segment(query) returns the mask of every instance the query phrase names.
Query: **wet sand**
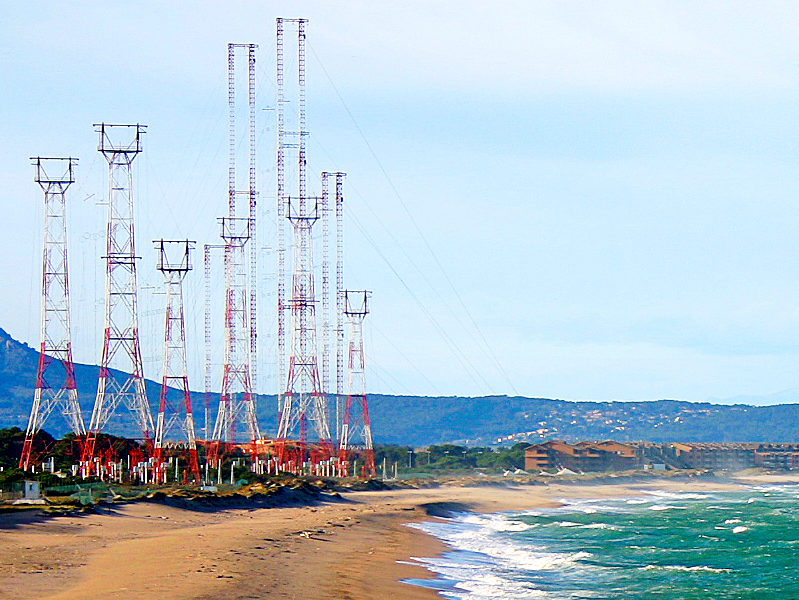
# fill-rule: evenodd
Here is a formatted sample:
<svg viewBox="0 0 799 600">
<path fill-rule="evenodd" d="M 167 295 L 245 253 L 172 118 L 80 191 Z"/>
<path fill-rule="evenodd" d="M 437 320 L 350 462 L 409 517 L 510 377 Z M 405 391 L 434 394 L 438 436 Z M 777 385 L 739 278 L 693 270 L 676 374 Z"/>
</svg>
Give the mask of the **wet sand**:
<svg viewBox="0 0 799 600">
<path fill-rule="evenodd" d="M 369 600 L 391 596 L 392 600 L 438 599 L 434 591 L 400 582 L 407 578 L 429 578 L 428 571 L 412 563 L 412 557 L 435 556 L 446 549 L 439 541 L 405 525 L 410 522 L 437 518 L 434 514 L 445 508 L 490 512 L 560 505 L 563 499 L 639 495 L 648 489 L 703 491 L 738 488 L 734 482 L 673 479 L 621 484 L 567 484 L 461 487 L 457 486 L 346 493 L 341 502 L 327 502 L 314 506 L 199 512 L 144 502 L 101 508 L 98 514 L 52 517 L 0 514 L 0 598 L 70 600 L 101 598 L 225 599 Z"/>
</svg>

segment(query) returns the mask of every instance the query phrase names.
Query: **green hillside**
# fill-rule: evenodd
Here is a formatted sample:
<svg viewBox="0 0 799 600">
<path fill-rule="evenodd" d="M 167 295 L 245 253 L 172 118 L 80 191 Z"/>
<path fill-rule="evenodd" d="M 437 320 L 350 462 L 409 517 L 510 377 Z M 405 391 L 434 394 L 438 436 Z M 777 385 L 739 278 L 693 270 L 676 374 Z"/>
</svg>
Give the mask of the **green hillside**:
<svg viewBox="0 0 799 600">
<path fill-rule="evenodd" d="M 766 441 L 799 442 L 799 404 L 786 404 L 761 407 L 664 400 L 641 402 L 576 402 L 550 399 L 497 396 L 469 398 L 445 397 L 394 396 L 375 394 L 369 397 L 375 441 L 384 444 L 405 444 L 417 446 L 453 442 L 470 445 L 509 444 L 555 438 L 571 440 L 612 438 L 622 441 L 646 440 L 663 442 L 674 441 Z M 30 407 L 39 355 L 34 349 L 15 340 L 0 328 L 0 428 L 14 426 L 25 427 Z M 96 391 L 98 367 L 89 365 L 76 365 L 76 375 L 83 408 L 88 419 Z M 258 396 L 259 421 L 264 435 L 273 434 L 276 428 L 277 400 L 272 396 Z M 131 419 L 121 410 L 119 424 L 109 433 L 135 437 L 136 432 Z M 202 429 L 205 399 L 203 393 L 192 393 L 198 429 Z M 58 437 L 65 432 L 65 423 L 56 415 L 52 415 L 45 429 Z M 147 386 L 151 407 L 156 408 L 161 385 L 149 380 Z M 218 395 L 211 395 L 208 408 L 212 423 L 217 410 Z"/>
</svg>

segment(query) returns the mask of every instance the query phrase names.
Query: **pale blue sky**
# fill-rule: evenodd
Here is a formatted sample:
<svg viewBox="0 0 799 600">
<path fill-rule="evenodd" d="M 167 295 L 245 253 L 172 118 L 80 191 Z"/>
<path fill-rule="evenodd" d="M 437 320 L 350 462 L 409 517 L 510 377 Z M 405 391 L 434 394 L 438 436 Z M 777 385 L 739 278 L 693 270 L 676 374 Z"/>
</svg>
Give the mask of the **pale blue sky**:
<svg viewBox="0 0 799 600">
<path fill-rule="evenodd" d="M 0 174 L 3 200 L 0 325 L 30 345 L 38 345 L 41 193 L 32 180 L 29 155 L 79 155 L 78 182 L 69 193 L 75 359 L 97 363 L 101 347 L 104 207 L 94 204 L 104 196 L 106 171 L 91 125 L 100 120 L 147 123 L 145 150 L 136 163 L 143 345 L 147 377 L 160 378 L 161 297 L 150 239 L 186 235 L 202 244 L 216 241 L 216 221 L 226 203 L 226 43 L 258 42 L 260 187 L 264 212 L 274 209 L 274 17 L 308 17 L 310 171 L 347 170 L 347 286 L 374 289 L 373 310 L 366 323 L 370 390 L 435 395 L 504 393 L 572 399 L 704 399 L 767 394 L 799 386 L 799 273 L 797 193 L 799 189 L 799 6 L 791 2 L 241 2 L 218 3 L 4 3 L 0 51 Z M 200 270 L 190 275 L 192 388 L 201 389 L 202 278 Z M 263 315 L 259 392 L 276 391 L 269 315 Z M 261 307 L 272 307 L 272 242 L 266 229 L 261 235 L 263 275 Z"/>
</svg>

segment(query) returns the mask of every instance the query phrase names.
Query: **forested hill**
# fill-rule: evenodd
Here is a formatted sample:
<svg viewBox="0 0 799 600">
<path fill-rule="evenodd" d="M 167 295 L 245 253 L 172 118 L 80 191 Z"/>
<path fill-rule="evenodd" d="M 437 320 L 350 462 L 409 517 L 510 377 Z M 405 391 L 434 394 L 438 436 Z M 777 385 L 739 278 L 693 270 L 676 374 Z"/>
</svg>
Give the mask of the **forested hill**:
<svg viewBox="0 0 799 600">
<path fill-rule="evenodd" d="M 633 402 L 584 402 L 500 396 L 472 398 L 440 398 L 398 397 L 370 395 L 370 407 L 377 436 L 393 443 L 439 443 L 447 441 L 474 444 L 510 443 L 550 439 L 583 440 L 612 438 L 621 441 L 770 441 L 799 442 L 799 403 L 760 407 L 744 405 L 725 405 L 668 400 Z"/>
<path fill-rule="evenodd" d="M 447 442 L 482 445 L 560 438 L 568 440 L 597 439 L 668 441 L 764 441 L 799 442 L 799 404 L 784 404 L 772 406 L 725 405 L 667 400 L 639 402 L 577 402 L 547 399 L 498 396 L 472 398 L 396 396 L 375 394 L 368 397 L 376 443 L 423 445 Z M 13 339 L 0 328 L 0 427 L 25 426 L 30 408 L 38 361 L 38 351 Z M 76 365 L 76 374 L 83 408 L 88 421 L 96 390 L 98 371 L 96 366 Z M 276 401 L 274 396 L 258 396 L 258 412 L 262 430 L 267 436 L 276 429 Z M 65 425 L 59 415 L 52 415 L 45 429 L 57 436 L 65 433 Z M 202 393 L 194 393 L 193 398 L 198 429 L 203 426 L 204 400 Z M 156 408 L 161 386 L 148 380 L 148 394 L 152 406 Z M 136 436 L 130 418 L 124 418 L 120 430 L 111 432 Z M 215 417 L 217 398 L 216 394 L 210 399 L 209 414 Z"/>
</svg>

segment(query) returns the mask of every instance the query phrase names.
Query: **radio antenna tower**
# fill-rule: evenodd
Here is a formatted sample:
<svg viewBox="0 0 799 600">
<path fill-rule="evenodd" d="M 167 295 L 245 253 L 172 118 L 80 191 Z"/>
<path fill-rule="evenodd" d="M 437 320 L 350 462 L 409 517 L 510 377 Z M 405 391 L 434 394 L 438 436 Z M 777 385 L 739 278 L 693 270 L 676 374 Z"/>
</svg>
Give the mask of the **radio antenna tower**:
<svg viewBox="0 0 799 600">
<path fill-rule="evenodd" d="M 252 456 L 256 457 L 256 442 L 261 437 L 256 415 L 255 399 L 253 394 L 250 367 L 252 358 L 249 334 L 250 321 L 248 316 L 245 256 L 245 245 L 249 239 L 250 219 L 225 217 L 220 219 L 222 232 L 221 236 L 225 242 L 224 263 L 226 282 L 225 321 L 225 350 L 222 389 L 212 440 L 211 455 L 213 462 L 217 462 L 223 445 L 233 444 L 236 440 L 236 424 L 241 418 L 245 421 L 250 436 Z"/>
<path fill-rule="evenodd" d="M 350 327 L 349 356 L 349 373 L 348 390 L 339 445 L 339 464 L 343 476 L 358 474 L 350 472 L 349 452 L 356 447 L 364 452 L 365 463 L 363 473 L 365 477 L 376 477 L 373 441 L 366 391 L 363 334 L 363 323 L 368 312 L 368 298 L 372 294 L 368 291 L 356 291 L 344 290 L 344 313 L 348 319 Z M 352 407 L 360 403 L 361 422 L 356 424 L 353 418 Z M 353 445 L 353 440 L 361 437 L 361 443 L 357 446 Z"/>
<path fill-rule="evenodd" d="M 298 196 L 284 197 L 285 190 L 279 189 L 278 194 L 285 203 L 285 216 L 294 228 L 294 250 L 291 299 L 287 306 L 291 313 L 291 349 L 286 387 L 279 413 L 278 439 L 285 440 L 299 428 L 301 448 L 306 443 L 308 420 L 313 422 L 321 446 L 330 445 L 331 439 L 327 410 L 327 400 L 320 377 L 317 342 L 316 305 L 314 274 L 312 227 L 319 218 L 320 198 L 308 197 L 306 186 L 306 139 L 307 135 L 305 105 L 305 31 L 306 19 L 277 19 L 278 47 L 282 48 L 283 23 L 290 22 L 297 24 L 298 37 L 297 122 L 296 140 L 298 157 L 297 170 Z M 278 107 L 283 106 L 282 63 L 278 69 Z M 279 168 L 284 144 L 279 142 Z M 282 62 L 282 52 L 278 52 L 278 61 Z M 280 132 L 279 137 L 285 136 L 288 132 Z"/>
<path fill-rule="evenodd" d="M 183 293 L 183 281 L 187 273 L 191 268 L 190 252 L 194 247 L 195 242 L 187 240 L 160 240 L 153 241 L 160 256 L 156 268 L 164 274 L 166 286 L 165 339 L 162 383 L 154 443 L 156 464 L 156 480 L 162 484 L 165 480 L 164 457 L 165 443 L 172 429 L 177 425 L 182 429 L 188 448 L 188 464 L 196 483 L 201 482 L 196 442 L 195 428 L 187 372 Z M 180 414 L 180 406 L 174 407 L 169 405 L 169 393 L 170 387 L 176 388 L 182 395 L 181 402 L 184 415 L 181 423 Z"/>
<path fill-rule="evenodd" d="M 343 299 L 342 293 L 343 289 L 343 179 L 347 173 L 339 172 L 322 172 L 322 224 L 323 228 L 322 243 L 322 310 L 323 316 L 322 337 L 322 384 L 328 398 L 334 397 L 335 402 L 334 438 L 339 440 L 341 423 L 340 404 L 344 393 L 343 382 L 344 356 Z M 330 310 L 329 237 L 329 223 L 331 211 L 335 217 L 335 240 L 336 244 L 335 261 L 335 282 L 334 297 L 335 323 L 330 323 Z M 335 393 L 331 392 L 331 385 L 329 372 L 330 366 L 329 332 L 332 326 L 334 332 L 335 362 Z M 335 181 L 334 198 L 334 209 L 330 208 L 329 181 L 332 177 Z"/>
<path fill-rule="evenodd" d="M 71 345 L 67 249 L 66 204 L 65 193 L 70 184 L 74 182 L 73 169 L 78 159 L 73 158 L 52 158 L 36 157 L 31 159 L 36 168 L 35 180 L 44 192 L 44 217 L 41 332 L 40 353 L 34 397 L 19 465 L 20 469 L 26 470 L 38 461 L 33 449 L 35 435 L 41 430 L 50 415 L 58 406 L 72 432 L 81 437 L 85 435 L 86 431 L 79 403 Z"/>
<path fill-rule="evenodd" d="M 235 217 L 235 193 L 241 193 L 248 197 L 249 218 L 250 222 L 249 255 L 250 278 L 249 301 L 251 368 L 253 391 L 257 391 L 257 252 L 256 235 L 257 231 L 256 210 L 257 195 L 256 188 L 256 103 L 255 54 L 257 44 L 228 44 L 229 85 L 229 133 L 230 137 L 229 176 L 229 192 L 232 196 L 231 217 Z M 247 48 L 248 58 L 248 189 L 241 192 L 230 192 L 236 188 L 235 167 L 235 47 Z"/>
<path fill-rule="evenodd" d="M 109 163 L 109 194 L 106 262 L 106 291 L 104 341 L 97 393 L 83 454 L 84 462 L 94 459 L 97 434 L 105 427 L 122 402 L 132 413 L 148 447 L 154 430 L 152 415 L 146 394 L 138 327 L 136 261 L 134 225 L 134 206 L 131 163 L 142 150 L 142 137 L 145 132 L 145 125 L 122 125 L 101 123 L 94 126 L 99 134 L 99 150 Z"/>
<path fill-rule="evenodd" d="M 283 18 L 276 18 L 276 86 L 277 90 L 276 109 L 277 144 L 276 197 L 276 224 L 277 270 L 276 274 L 277 288 L 277 370 L 278 392 L 278 415 L 283 405 L 283 394 L 282 386 L 286 378 L 286 355 L 285 332 L 286 287 L 285 258 L 286 248 L 285 239 L 287 199 L 285 193 L 285 150 L 289 145 L 286 141 L 284 110 L 285 99 L 284 92 Z"/>
<path fill-rule="evenodd" d="M 344 286 L 343 281 L 344 251 L 343 208 L 343 179 L 346 174 L 338 171 L 335 175 L 335 211 L 336 233 L 336 284 L 335 288 L 336 318 L 336 405 L 336 430 L 337 439 L 340 439 L 340 403 L 344 393 L 344 326 L 343 322 L 344 310 Z"/>
<path fill-rule="evenodd" d="M 330 292 L 329 235 L 329 206 L 328 173 L 323 171 L 321 175 L 322 193 L 321 199 L 322 251 L 321 274 L 321 312 L 322 316 L 321 337 L 321 390 L 330 398 L 330 358 L 329 351 L 330 309 Z M 337 430 L 332 433 L 337 434 Z M 337 427 L 337 423 L 333 426 Z"/>
<path fill-rule="evenodd" d="M 203 437 L 206 443 L 209 439 L 209 412 L 213 381 L 212 371 L 212 284 L 211 271 L 212 267 L 211 256 L 212 249 L 225 249 L 225 244 L 204 244 L 204 345 L 205 349 L 204 366 L 204 416 Z"/>
<path fill-rule="evenodd" d="M 228 44 L 228 97 L 229 113 L 228 216 L 220 219 L 224 249 L 224 264 L 226 283 L 225 316 L 225 360 L 219 409 L 212 439 L 211 454 L 214 461 L 218 458 L 221 444 L 230 444 L 236 441 L 236 423 L 242 415 L 249 429 L 252 455 L 256 458 L 256 440 L 261 438 L 256 416 L 254 389 L 256 382 L 257 332 L 256 303 L 257 289 L 256 204 L 256 165 L 255 56 L 256 44 Z M 237 188 L 236 83 L 236 48 L 246 48 L 248 58 L 248 188 L 242 191 Z M 248 218 L 237 217 L 237 198 L 239 194 L 248 196 Z M 249 289 L 248 289 L 245 245 L 249 240 Z"/>
</svg>

